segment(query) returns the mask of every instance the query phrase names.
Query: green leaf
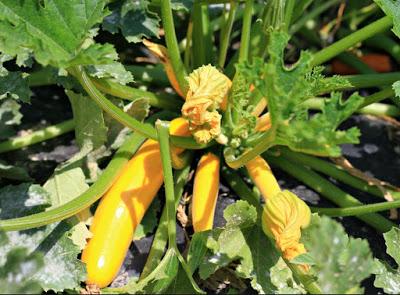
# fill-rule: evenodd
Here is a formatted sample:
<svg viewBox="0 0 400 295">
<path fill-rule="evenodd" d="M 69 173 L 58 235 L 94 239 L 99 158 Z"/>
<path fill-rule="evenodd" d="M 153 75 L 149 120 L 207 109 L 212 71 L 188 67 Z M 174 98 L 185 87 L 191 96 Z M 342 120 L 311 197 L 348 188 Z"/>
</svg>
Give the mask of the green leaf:
<svg viewBox="0 0 400 295">
<path fill-rule="evenodd" d="M 109 5 L 112 13 L 103 20 L 102 28 L 112 33 L 117 33 L 119 29 L 128 42 L 132 42 L 136 43 L 141 41 L 143 37 L 148 38 L 155 37 L 159 38 L 159 26 L 160 18 L 156 13 L 152 12 L 148 8 L 150 1 L 145 0 L 134 1 L 126 0 Z"/>
<path fill-rule="evenodd" d="M 50 64 L 59 68 L 65 68 L 72 65 L 83 64 L 94 64 L 103 63 L 110 60 L 109 53 L 112 45 L 91 44 L 85 47 L 84 41 L 91 35 L 90 29 L 101 21 L 109 13 L 104 8 L 106 0 L 73 0 L 69 1 L 57 0 L 28 1 L 0 0 L 0 51 L 17 58 L 17 64 L 22 65 L 32 53 L 36 60 L 43 65 Z"/>
<path fill-rule="evenodd" d="M 169 286 L 168 289 L 165 290 L 165 294 L 195 294 L 198 292 L 193 287 L 186 273 L 181 265 L 179 265 L 178 273 L 177 274 L 172 281 Z"/>
<path fill-rule="evenodd" d="M 317 282 L 321 288 L 322 292 L 328 294 L 337 293 L 341 294 L 346 293 L 362 293 L 363 291 L 359 284 L 371 274 L 374 264 L 369 246 L 365 240 L 348 237 L 343 228 L 339 223 L 327 217 L 320 217 L 313 215 L 311 225 L 302 232 L 302 240 L 310 256 L 314 259 L 315 265 L 311 267 L 318 279 Z"/>
<path fill-rule="evenodd" d="M 0 292 L 3 294 L 39 294 L 42 290 L 39 283 L 32 278 L 43 266 L 43 256 L 39 253 L 34 253 L 28 254 L 26 248 L 19 247 L 15 247 L 5 254 L 5 260 L 3 264 L 0 264 L 0 285 L 1 287 Z M 4 232 L 0 232 L 0 246 L 7 244 L 8 240 Z"/>
<path fill-rule="evenodd" d="M 15 132 L 12 126 L 15 125 L 19 125 L 21 122 L 22 115 L 20 112 L 20 107 L 21 107 L 19 103 L 12 99 L 8 99 L 0 102 L 0 139 L 6 139 L 11 136 L 15 134 Z"/>
<path fill-rule="evenodd" d="M 75 198 L 87 190 L 89 186 L 85 183 L 85 176 L 81 168 L 77 167 L 76 168 L 56 170 L 54 174 L 43 186 L 46 191 L 49 192 L 51 200 L 52 208 L 58 207 L 71 200 Z"/>
<path fill-rule="evenodd" d="M 131 133 L 130 129 L 122 125 L 110 116 L 105 113 L 105 121 L 108 128 L 108 145 L 110 145 L 112 149 L 117 149 L 124 141 L 127 135 Z M 148 116 L 150 111 L 150 106 L 148 98 L 140 98 L 135 100 L 124 106 L 120 99 L 115 101 L 115 102 L 119 107 L 123 108 L 125 112 L 137 120 L 142 121 Z"/>
<path fill-rule="evenodd" d="M 398 81 L 394 83 L 392 87 L 393 87 L 393 89 L 395 92 L 395 94 L 397 98 L 397 100 L 400 100 L 400 81 Z"/>
<path fill-rule="evenodd" d="M 0 75 L 0 100 L 7 98 L 11 98 L 19 100 L 26 103 L 30 102 L 30 97 L 32 93 L 31 92 L 28 83 L 27 78 L 23 76 L 22 72 L 8 72 L 5 76 Z"/>
<path fill-rule="evenodd" d="M 120 288 L 107 288 L 103 290 L 105 293 L 118 294 L 122 293 L 135 294 L 139 293 L 140 294 L 159 294 L 166 290 L 178 272 L 179 262 L 178 258 L 173 247 L 166 252 L 164 257 L 155 269 L 146 277 L 138 282 L 136 280 L 131 280 L 124 286 Z"/>
<path fill-rule="evenodd" d="M 194 0 L 172 0 L 171 3 L 171 8 L 175 10 L 179 10 L 190 11 L 194 3 Z"/>
<path fill-rule="evenodd" d="M 254 225 L 257 219 L 257 211 L 255 207 L 242 200 L 240 200 L 227 207 L 224 211 L 224 217 L 226 221 L 226 228 L 233 227 L 238 227 L 243 228 Z"/>
<path fill-rule="evenodd" d="M 8 179 L 24 181 L 31 181 L 32 179 L 29 175 L 27 171 L 23 168 L 11 165 L 9 165 L 2 161 L 0 161 L 0 178 L 4 178 Z"/>
<path fill-rule="evenodd" d="M 71 103 L 74 116 L 76 141 L 81 148 L 86 144 L 90 144 L 93 149 L 97 149 L 106 142 L 107 138 L 107 128 L 105 125 L 103 113 L 102 109 L 91 99 L 89 97 L 66 90 L 66 94 L 67 94 L 69 98 Z"/>
<path fill-rule="evenodd" d="M 324 106 L 321 113 L 311 116 L 308 109 L 301 102 L 316 95 L 321 84 L 322 75 L 318 69 L 313 72 L 311 64 L 312 58 L 311 54 L 303 51 L 297 63 L 288 68 L 284 64 L 283 55 L 289 36 L 281 31 L 275 31 L 271 33 L 270 43 L 268 47 L 269 59 L 268 64 L 261 59 L 255 59 L 252 65 L 238 64 L 238 70 L 246 79 L 249 84 L 255 85 L 256 91 L 260 91 L 263 97 L 267 98 L 272 127 L 266 132 L 270 137 L 270 145 L 285 145 L 293 150 L 323 156 L 337 156 L 341 154 L 339 145 L 345 143 L 357 143 L 360 134 L 358 128 L 352 128 L 348 130 L 336 130 L 341 122 L 346 119 L 359 108 L 363 100 L 358 94 L 354 94 L 343 103 L 340 94 L 334 93 Z"/>
<path fill-rule="evenodd" d="M 375 258 L 375 265 L 374 274 L 376 275 L 374 283 L 374 286 L 383 289 L 385 293 L 392 294 L 400 294 L 400 268 L 395 269 L 388 265 L 384 262 Z M 400 241 L 400 229 L 393 227 L 388 233 L 384 233 L 384 237 L 387 249 L 387 253 L 396 261 L 398 268 L 400 265 L 400 255 L 399 251 Z"/>
<path fill-rule="evenodd" d="M 90 66 L 88 68 L 88 74 L 94 77 L 99 78 L 107 78 L 111 79 L 111 81 L 119 83 L 123 85 L 130 83 L 134 81 L 132 74 L 128 71 L 125 68 L 121 63 L 117 62 L 107 64 Z"/>
<path fill-rule="evenodd" d="M 0 219 L 7 219 L 17 217 L 21 217 L 26 215 L 40 212 L 50 205 L 50 197 L 47 191 L 46 191 L 40 186 L 27 183 L 17 185 L 9 185 L 4 187 L 0 189 Z"/>
<path fill-rule="evenodd" d="M 220 268 L 228 266 L 234 261 L 237 263 L 236 272 L 239 277 L 250 279 L 251 285 L 258 293 L 272 293 L 276 291 L 282 283 L 280 279 L 277 279 L 277 285 L 273 284 L 270 270 L 277 264 L 280 256 L 272 242 L 263 232 L 260 226 L 255 224 L 257 220 L 257 213 L 255 208 L 244 201 L 239 201 L 225 208 L 224 216 L 227 221 L 225 228 L 219 228 L 206 232 L 194 234 L 192 241 L 193 245 L 189 248 L 188 257 L 188 263 L 193 272 L 199 265 L 199 274 L 202 279 L 206 279 Z"/>
<path fill-rule="evenodd" d="M 290 269 L 281 257 L 276 264 L 270 269 L 271 282 L 276 288 L 275 293 L 280 294 L 304 294 L 308 293 L 303 289 L 303 287 L 296 282 Z"/>
<path fill-rule="evenodd" d="M 6 253 L 16 247 L 22 245 L 27 248 L 27 254 L 36 253 L 42 254 L 44 258 L 44 267 L 27 279 L 33 279 L 39 282 L 41 287 L 45 290 L 63 291 L 65 289 L 72 289 L 80 287 L 80 281 L 84 280 L 85 276 L 85 269 L 83 263 L 76 258 L 80 251 L 70 238 L 73 229 L 71 223 L 65 221 L 58 224 L 52 224 L 48 226 L 30 230 L 17 232 L 17 231 L 6 233 L 9 242 L 4 244 L 0 245 L 0 266 L 6 261 Z M 42 211 L 50 205 L 50 200 L 56 200 L 48 192 L 38 185 L 24 184 L 16 186 L 6 186 L 0 190 L 0 219 L 6 219 L 24 216 Z"/>
<path fill-rule="evenodd" d="M 374 0 L 374 2 L 378 4 L 380 7 L 385 13 L 387 15 L 392 18 L 393 24 L 393 31 L 400 39 L 400 2 L 397 0 Z"/>
<path fill-rule="evenodd" d="M 7 253 L 16 247 L 23 245 L 27 250 L 27 255 L 34 253 L 43 254 L 44 267 L 39 270 L 30 276 L 26 276 L 26 280 L 36 280 L 45 291 L 52 290 L 56 292 L 60 292 L 66 289 L 76 289 L 80 287 L 80 282 L 85 279 L 85 271 L 84 264 L 77 257 L 81 250 L 73 243 L 70 237 L 72 225 L 65 221 L 57 224 L 52 224 L 48 226 L 24 231 L 15 231 L 6 233 L 9 242 L 0 245 L 0 265 L 4 265 L 7 259 Z M 0 196 L 1 219 L 19 217 L 36 212 L 48 204 L 48 195 L 40 186 L 36 185 L 29 186 L 25 184 L 17 187 L 18 191 L 13 187 L 7 187 L 3 189 L 5 194 Z"/>
<path fill-rule="evenodd" d="M 57 292 L 67 289 L 75 289 L 80 287 L 80 282 L 85 279 L 85 268 L 83 263 L 76 257 L 80 253 L 80 249 L 75 245 L 69 237 L 70 233 L 71 227 L 66 221 L 58 224 L 53 224 L 39 229 L 21 232 L 11 232 L 7 233 L 10 243 L 4 247 L 0 247 L 0 253 L 5 253 L 9 249 L 19 245 L 23 245 L 28 248 L 29 253 L 37 252 L 43 254 L 44 258 L 44 267 L 31 278 L 37 280 L 45 291 L 50 290 Z M 0 254 L 0 255 L 0 261 L 5 258 Z"/>
<path fill-rule="evenodd" d="M 58 207 L 84 193 L 89 187 L 85 180 L 85 176 L 81 168 L 78 167 L 67 169 L 69 167 L 62 169 L 56 169 L 53 176 L 44 184 L 44 189 L 50 193 L 52 208 Z M 81 250 L 85 247 L 87 239 L 91 237 L 91 233 L 86 226 L 87 218 L 91 217 L 89 209 L 87 209 L 80 215 L 70 218 L 69 222 L 75 226 L 70 231 L 70 237 L 73 243 Z"/>
</svg>

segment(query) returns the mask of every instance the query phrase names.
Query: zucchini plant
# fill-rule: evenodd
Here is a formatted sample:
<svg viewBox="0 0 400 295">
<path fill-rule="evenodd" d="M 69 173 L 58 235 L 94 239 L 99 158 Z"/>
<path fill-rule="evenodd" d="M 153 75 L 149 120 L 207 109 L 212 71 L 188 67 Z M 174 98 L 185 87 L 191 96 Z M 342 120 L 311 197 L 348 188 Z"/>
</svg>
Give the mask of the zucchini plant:
<svg viewBox="0 0 400 295">
<path fill-rule="evenodd" d="M 114 0 L 0 0 L 0 154 L 5 156 L 0 165 L 0 293 L 64 292 L 99 293 L 169 293 L 243 292 L 252 289 L 259 293 L 361 293 L 365 287 L 392 293 L 400 293 L 400 273 L 386 262 L 384 253 L 373 253 L 367 240 L 357 234 L 367 226 L 371 234 L 398 264 L 399 260 L 395 245 L 400 243 L 397 210 L 400 206 L 400 188 L 373 177 L 352 166 L 343 155 L 343 146 L 359 144 L 363 134 L 351 119 L 360 113 L 398 127 L 400 88 L 400 6 L 400 0 L 349 1 L 295 0 Z M 24 153 L 67 138 L 74 139 L 75 154 L 65 155 L 45 178 L 31 177 L 18 159 L 25 157 Z M 63 117 L 71 109 L 71 117 L 38 128 L 30 122 L 35 130 L 16 132 L 23 115 L 35 113 L 37 108 Z M 289 189 L 283 179 L 295 179 L 325 199 L 316 207 Z M 42 88 L 58 94 L 68 103 L 62 112 L 38 97 Z M 132 250 L 132 245 L 152 237 L 148 251 Z M 347 215 L 359 219 L 350 235 L 345 231 Z M 220 207 L 228 194 L 235 196 L 230 206 Z M 367 204 L 362 193 L 383 200 Z M 144 261 L 133 273 L 128 267 Z M 45 170 L 46 160 L 39 161 L 39 169 Z M 363 280 L 375 276 L 373 286 Z"/>
</svg>

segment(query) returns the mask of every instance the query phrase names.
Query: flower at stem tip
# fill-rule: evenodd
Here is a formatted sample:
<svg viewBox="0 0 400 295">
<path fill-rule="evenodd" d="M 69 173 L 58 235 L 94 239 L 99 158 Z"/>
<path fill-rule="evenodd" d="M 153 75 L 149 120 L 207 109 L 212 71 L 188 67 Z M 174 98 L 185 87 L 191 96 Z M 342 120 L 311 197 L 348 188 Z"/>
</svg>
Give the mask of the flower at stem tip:
<svg viewBox="0 0 400 295">
<path fill-rule="evenodd" d="M 226 101 L 231 85 L 230 79 L 211 65 L 205 65 L 195 70 L 188 76 L 189 88 L 188 92 L 186 96 L 186 100 L 182 108 L 182 114 L 184 118 L 188 119 L 190 125 L 190 129 L 196 141 L 200 143 L 207 143 L 221 135 L 221 114 L 217 111 L 221 109 L 224 110 L 226 106 Z"/>
<path fill-rule="evenodd" d="M 309 225 L 311 216 L 310 208 L 303 201 L 290 191 L 284 190 L 267 199 L 264 208 L 262 218 L 262 225 L 264 232 L 275 240 L 277 248 L 282 252 L 284 258 L 290 261 L 299 255 L 306 253 L 306 250 L 303 244 L 299 242 L 301 235 L 301 230 Z M 309 266 L 303 265 L 302 267 L 307 270 Z"/>
</svg>

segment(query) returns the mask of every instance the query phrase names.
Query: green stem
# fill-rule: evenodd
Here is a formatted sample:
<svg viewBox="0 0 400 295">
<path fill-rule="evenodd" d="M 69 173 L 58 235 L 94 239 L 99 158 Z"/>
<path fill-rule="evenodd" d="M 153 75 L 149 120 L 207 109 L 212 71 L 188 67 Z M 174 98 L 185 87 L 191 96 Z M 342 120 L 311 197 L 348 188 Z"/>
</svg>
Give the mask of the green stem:
<svg viewBox="0 0 400 295">
<path fill-rule="evenodd" d="M 235 20 L 235 16 L 237 8 L 237 4 L 235 2 L 231 2 L 228 18 L 226 21 L 225 25 L 222 27 L 221 31 L 220 48 L 219 53 L 218 64 L 220 68 L 223 68 L 225 64 L 226 58 L 227 53 L 230 41 L 231 34 L 233 26 Z"/>
<path fill-rule="evenodd" d="M 224 150 L 224 154 L 225 160 L 228 166 L 234 169 L 239 168 L 243 166 L 249 161 L 261 154 L 271 147 L 280 144 L 276 138 L 274 130 L 270 130 L 266 132 L 260 137 L 256 140 L 253 147 L 247 151 L 243 152 L 237 159 L 233 154 L 231 150 L 227 149 Z"/>
<path fill-rule="evenodd" d="M 376 72 L 360 59 L 353 54 L 349 52 L 345 51 L 346 52 L 343 52 L 338 55 L 338 59 L 353 68 L 358 72 L 362 74 L 375 74 Z"/>
<path fill-rule="evenodd" d="M 400 115 L 400 109 L 397 107 L 393 105 L 380 103 L 373 103 L 359 110 L 358 112 L 364 114 L 368 114 L 378 116 L 387 116 L 396 117 Z"/>
<path fill-rule="evenodd" d="M 290 34 L 293 35 L 304 26 L 307 22 L 311 20 L 315 20 L 318 16 L 333 6 L 341 2 L 343 0 L 330 0 L 325 2 L 320 5 L 317 5 L 315 9 L 314 9 L 308 13 L 304 14 L 304 16 L 300 18 L 297 22 L 292 25 L 290 29 Z"/>
<path fill-rule="evenodd" d="M 156 122 L 156 126 L 160 148 L 164 179 L 164 183 L 166 198 L 166 214 L 168 233 L 168 250 L 173 249 L 177 256 L 178 260 L 179 260 L 193 287 L 197 292 L 204 294 L 204 293 L 198 286 L 194 280 L 191 272 L 184 259 L 180 253 L 177 247 L 176 240 L 176 222 L 175 197 L 174 186 L 171 161 L 170 151 L 169 130 L 169 122 L 159 120 Z"/>
<path fill-rule="evenodd" d="M 70 71 L 78 80 L 82 86 L 91 98 L 106 112 L 112 117 L 125 126 L 139 133 L 148 138 L 155 140 L 157 140 L 156 130 L 149 124 L 145 124 L 140 122 L 127 114 L 120 109 L 111 102 L 97 89 L 88 76 L 81 67 L 76 67 Z M 200 145 L 195 142 L 193 138 L 176 136 L 171 136 L 171 139 L 174 145 L 178 147 L 182 147 L 186 149 L 201 149 L 206 147 L 208 145 Z"/>
<path fill-rule="evenodd" d="M 296 2 L 295 0 L 286 0 L 285 7 L 284 21 L 285 27 L 285 31 L 287 32 L 290 26 L 292 19 L 293 12 Z"/>
<path fill-rule="evenodd" d="M 368 105 L 357 110 L 357 113 L 373 115 L 378 116 L 388 116 L 395 117 L 400 115 L 400 109 L 395 106 L 389 104 L 377 103 L 372 103 Z M 322 109 L 326 99 L 322 98 L 312 98 L 307 100 L 302 104 L 304 105 L 311 109 L 321 110 Z"/>
<path fill-rule="evenodd" d="M 304 271 L 299 265 L 293 264 L 286 260 L 285 261 L 286 263 L 291 270 L 294 276 L 304 287 L 309 294 L 322 294 L 322 291 L 320 287 L 313 276 Z"/>
<path fill-rule="evenodd" d="M 397 201 L 383 202 L 359 206 L 356 206 L 344 208 L 321 208 L 313 207 L 310 209 L 314 212 L 334 217 L 345 216 L 355 216 L 362 215 L 370 213 L 384 211 L 396 208 L 400 208 L 400 200 L 395 200 Z"/>
<path fill-rule="evenodd" d="M 158 137 L 158 141 L 159 141 L 163 172 L 166 200 L 166 214 L 168 233 L 168 238 L 169 248 L 176 248 L 176 230 L 175 199 L 174 184 L 172 170 L 170 151 L 169 132 L 169 122 L 165 122 L 157 119 L 156 126 Z"/>
<path fill-rule="evenodd" d="M 242 28 L 240 45 L 239 56 L 239 62 L 247 61 L 249 54 L 250 35 L 251 33 L 251 24 L 254 0 L 246 0 L 245 8 L 244 12 Z"/>
<path fill-rule="evenodd" d="M 360 109 L 372 104 L 391 97 L 394 97 L 395 94 L 393 88 L 391 87 L 387 87 L 382 90 L 371 95 L 365 97 L 364 101 L 361 106 Z"/>
<path fill-rule="evenodd" d="M 383 50 L 390 54 L 399 64 L 400 62 L 400 44 L 399 44 L 390 37 L 383 34 L 379 34 L 379 35 L 374 36 L 366 40 L 365 39 L 365 44 L 368 46 Z"/>
<path fill-rule="evenodd" d="M 342 182 L 359 190 L 373 195 L 379 197 L 384 198 L 384 194 L 378 187 L 368 184 L 366 181 L 354 176 L 350 174 L 346 171 L 339 167 L 334 164 L 317 157 L 312 156 L 301 153 L 297 153 L 292 151 L 287 148 L 278 148 L 281 156 L 292 162 L 307 166 L 315 170 L 331 177 Z M 400 199 L 400 192 L 396 192 L 392 190 L 388 189 L 387 191 L 391 193 L 395 199 Z"/>
<path fill-rule="evenodd" d="M 400 72 L 393 72 L 389 73 L 369 74 L 352 75 L 340 76 L 347 80 L 347 83 L 342 84 L 344 85 L 337 86 L 334 88 L 329 88 L 321 89 L 321 92 L 318 94 L 328 93 L 333 91 L 346 90 L 350 90 L 355 89 L 376 87 L 393 85 L 392 84 L 400 79 Z M 335 78 L 326 78 L 326 84 L 329 85 L 329 80 Z"/>
<path fill-rule="evenodd" d="M 364 205 L 351 195 L 343 191 L 333 184 L 315 172 L 299 164 L 296 165 L 281 157 L 266 156 L 268 162 L 278 167 L 302 182 L 332 202 L 342 207 L 347 207 Z M 357 217 L 360 219 L 381 232 L 386 232 L 396 225 L 379 214 L 374 213 L 370 213 Z"/>
<path fill-rule="evenodd" d="M 192 42 L 193 34 L 193 24 L 192 20 L 189 20 L 186 36 L 185 44 L 184 57 L 184 63 L 186 70 L 190 69 L 191 55 Z"/>
<path fill-rule="evenodd" d="M 151 92 L 146 91 L 106 80 L 102 79 L 91 79 L 94 85 L 101 91 L 108 94 L 121 98 L 133 101 L 139 99 L 143 98 L 148 99 L 150 105 L 156 107 L 175 111 L 180 109 L 182 105 L 182 100 L 173 95 L 165 94 L 160 94 L 156 95 Z"/>
<path fill-rule="evenodd" d="M 181 59 L 178 43 L 176 35 L 171 6 L 171 0 L 160 0 L 161 12 L 161 16 L 164 29 L 167 48 L 169 57 L 171 61 L 172 67 L 178 82 L 179 86 L 183 93 L 187 92 L 188 85 L 185 78 L 187 75 L 184 64 Z"/>
<path fill-rule="evenodd" d="M 71 119 L 58 124 L 46 127 L 43 129 L 35 131 L 27 135 L 9 139 L 0 143 L 0 153 L 2 153 L 18 149 L 51 139 L 72 131 L 74 130 L 75 123 L 73 119 Z"/>
<path fill-rule="evenodd" d="M 155 234 L 151 249 L 147 258 L 146 263 L 140 276 L 140 280 L 146 277 L 154 270 L 161 260 L 165 250 L 167 243 L 168 239 L 167 210 L 167 206 L 164 206 L 162 214 L 160 218 L 158 227 Z M 184 168 L 180 170 L 176 170 L 174 174 L 175 184 L 174 190 L 175 198 L 175 212 L 179 203 L 181 197 L 184 190 L 184 187 L 187 182 L 191 166 L 189 165 Z"/>
<path fill-rule="evenodd" d="M 382 18 L 353 33 L 338 41 L 316 53 L 313 60 L 313 65 L 319 65 L 329 60 L 344 51 L 358 43 L 390 28 L 393 23 L 391 18 L 387 16 Z"/>
<path fill-rule="evenodd" d="M 120 171 L 134 154 L 140 146 L 145 138 L 142 135 L 135 133 L 128 138 L 116 153 L 97 181 L 85 192 L 76 198 L 56 208 L 43 212 L 19 218 L 4 220 L 0 220 L 0 229 L 8 231 L 25 230 L 42 226 L 66 219 L 80 212 L 94 203 L 109 189 L 118 176 Z"/>
<path fill-rule="evenodd" d="M 192 37 L 193 37 L 192 41 L 193 45 L 193 64 L 194 68 L 197 68 L 205 64 L 206 64 L 206 52 L 205 43 L 203 37 L 204 37 L 204 33 L 203 29 L 202 4 L 196 1 L 193 6 L 192 16 L 193 22 L 193 33 Z"/>
</svg>

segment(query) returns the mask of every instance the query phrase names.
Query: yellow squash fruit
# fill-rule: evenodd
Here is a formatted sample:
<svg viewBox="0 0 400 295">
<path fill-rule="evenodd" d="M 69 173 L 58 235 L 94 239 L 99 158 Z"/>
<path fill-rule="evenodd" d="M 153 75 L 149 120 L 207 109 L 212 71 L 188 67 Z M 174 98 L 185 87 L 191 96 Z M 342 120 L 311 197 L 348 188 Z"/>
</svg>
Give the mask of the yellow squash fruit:
<svg viewBox="0 0 400 295">
<path fill-rule="evenodd" d="M 102 198 L 95 213 L 90 230 L 93 235 L 82 253 L 82 260 L 87 266 L 87 284 L 103 288 L 110 284 L 117 274 L 122 264 L 133 238 L 135 230 L 140 223 L 149 206 L 163 183 L 163 177 L 160 151 L 158 142 L 148 139 L 124 168 L 116 181 Z M 179 117 L 171 122 L 170 134 L 188 136 L 187 122 Z M 182 152 L 181 148 L 174 151 Z"/>
<path fill-rule="evenodd" d="M 262 157 L 258 156 L 246 163 L 246 168 L 252 180 L 257 187 L 260 191 L 265 200 L 273 196 L 281 191 L 280 187 L 267 162 L 266 162 Z"/>
<path fill-rule="evenodd" d="M 220 159 L 215 155 L 211 153 L 207 153 L 201 157 L 197 167 L 194 182 L 192 201 L 192 223 L 195 232 L 198 232 L 212 229 L 215 209 L 219 188 L 219 181 Z"/>
</svg>

